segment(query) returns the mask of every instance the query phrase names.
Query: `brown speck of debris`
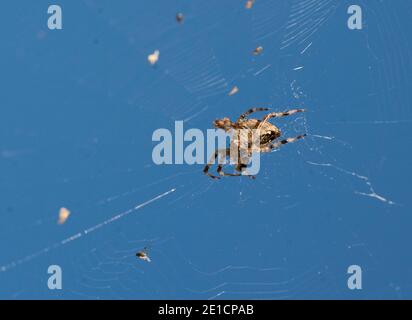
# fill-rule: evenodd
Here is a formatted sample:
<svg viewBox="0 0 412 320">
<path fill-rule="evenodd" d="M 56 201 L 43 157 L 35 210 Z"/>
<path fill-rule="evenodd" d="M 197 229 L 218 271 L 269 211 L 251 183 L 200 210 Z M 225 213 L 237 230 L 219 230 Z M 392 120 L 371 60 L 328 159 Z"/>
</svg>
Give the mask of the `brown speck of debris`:
<svg viewBox="0 0 412 320">
<path fill-rule="evenodd" d="M 60 209 L 59 213 L 58 224 L 60 225 L 64 224 L 69 217 L 70 215 L 70 211 L 64 207 Z"/>
<path fill-rule="evenodd" d="M 179 23 L 183 23 L 184 21 L 184 15 L 181 13 L 177 13 L 176 16 L 176 21 Z"/>
<path fill-rule="evenodd" d="M 262 53 L 263 52 L 263 48 L 264 47 L 260 46 L 256 48 L 253 52 L 254 55 L 258 55 Z"/>
<path fill-rule="evenodd" d="M 246 9 L 250 9 L 252 8 L 255 1 L 256 0 L 249 0 L 246 2 L 246 6 L 245 4 Z"/>
</svg>

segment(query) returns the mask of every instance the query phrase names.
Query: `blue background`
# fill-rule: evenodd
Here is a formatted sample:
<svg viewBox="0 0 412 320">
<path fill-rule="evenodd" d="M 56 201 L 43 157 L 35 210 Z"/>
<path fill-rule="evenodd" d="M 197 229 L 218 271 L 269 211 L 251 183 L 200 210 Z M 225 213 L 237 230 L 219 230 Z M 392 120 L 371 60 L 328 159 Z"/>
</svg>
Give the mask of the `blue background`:
<svg viewBox="0 0 412 320">
<path fill-rule="evenodd" d="M 412 75 L 411 1 L 358 1 L 363 9 L 364 27 L 360 32 L 347 29 L 347 8 L 353 2 L 333 0 L 257 0 L 252 10 L 245 10 L 243 1 L 112 1 L 96 0 L 54 1 L 63 8 L 63 30 L 47 30 L 49 1 L 24 1 L 2 1 L 0 13 L 1 48 L 0 53 L 0 266 L 9 266 L 0 275 L 0 298 L 145 299 L 149 298 L 318 299 L 412 298 L 411 218 L 411 129 Z M 186 120 L 185 128 L 209 129 L 214 119 L 227 116 L 233 119 L 252 106 L 269 106 L 278 111 L 298 107 L 309 109 L 305 115 L 281 119 L 276 122 L 287 137 L 307 132 L 308 138 L 264 156 L 257 180 L 230 178 L 214 181 L 202 175 L 202 165 L 153 165 L 151 134 L 158 128 L 174 129 L 174 120 Z M 58 242 L 172 189 L 176 191 L 88 235 L 64 245 L 53 247 Z M 55 263 L 63 269 L 63 291 L 47 289 L 47 267 Z M 347 268 L 351 265 L 362 266 L 363 290 L 352 291 L 347 288 Z M 68 207 L 72 214 L 64 226 L 55 224 L 60 207 Z M 137 260 L 134 254 L 147 245 L 152 263 Z M 153 68 L 147 62 L 147 54 L 160 49 L 160 62 Z M 184 25 L 174 21 L 177 11 L 185 14 Z M 257 58 L 250 53 L 260 44 L 265 49 Z M 234 84 L 241 90 L 231 98 L 227 94 Z M 389 201 L 365 195 L 375 193 Z"/>
</svg>

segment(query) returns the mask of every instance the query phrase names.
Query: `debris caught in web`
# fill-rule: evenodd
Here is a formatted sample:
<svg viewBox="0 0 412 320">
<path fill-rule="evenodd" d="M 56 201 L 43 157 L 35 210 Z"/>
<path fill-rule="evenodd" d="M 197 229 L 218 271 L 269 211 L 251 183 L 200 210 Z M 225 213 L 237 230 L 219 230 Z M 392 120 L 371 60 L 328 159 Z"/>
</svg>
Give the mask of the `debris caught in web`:
<svg viewBox="0 0 412 320">
<path fill-rule="evenodd" d="M 255 2 L 255 0 L 248 0 L 246 3 L 245 7 L 247 8 L 245 9 L 252 9 L 253 6 Z"/>
<path fill-rule="evenodd" d="M 253 55 L 257 56 L 258 55 L 262 53 L 263 52 L 263 48 L 264 47 L 260 46 L 258 47 L 253 51 Z"/>
<path fill-rule="evenodd" d="M 184 21 L 184 17 L 183 13 L 177 13 L 176 16 L 176 21 L 179 23 L 183 23 Z"/>
<path fill-rule="evenodd" d="M 144 249 L 136 253 L 136 257 L 137 257 L 142 260 L 147 262 L 151 262 L 151 260 L 147 253 L 147 248 L 144 248 Z"/>
<path fill-rule="evenodd" d="M 70 215 L 70 211 L 67 209 L 63 207 L 62 207 L 59 212 L 58 224 L 60 225 L 64 224 L 69 217 Z"/>
<path fill-rule="evenodd" d="M 160 51 L 159 50 L 155 50 L 153 53 L 148 56 L 148 62 L 153 66 L 158 62 L 160 54 Z"/>
<path fill-rule="evenodd" d="M 232 96 L 239 92 L 239 88 L 236 86 L 234 86 L 228 94 L 230 96 Z"/>
</svg>

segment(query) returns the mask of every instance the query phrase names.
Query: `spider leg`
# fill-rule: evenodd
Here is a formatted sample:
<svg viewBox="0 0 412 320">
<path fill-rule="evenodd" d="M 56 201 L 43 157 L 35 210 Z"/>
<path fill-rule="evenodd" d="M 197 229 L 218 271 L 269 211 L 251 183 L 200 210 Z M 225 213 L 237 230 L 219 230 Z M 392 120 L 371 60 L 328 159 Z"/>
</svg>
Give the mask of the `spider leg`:
<svg viewBox="0 0 412 320">
<path fill-rule="evenodd" d="M 219 164 L 217 168 L 217 173 L 221 176 L 241 176 L 241 174 L 235 174 L 227 173 L 223 171 L 223 164 Z M 231 150 L 232 149 L 228 148 L 225 151 L 225 155 L 230 158 L 230 154 Z"/>
<path fill-rule="evenodd" d="M 241 176 L 241 173 L 227 173 L 223 171 L 223 165 L 218 165 L 217 170 L 218 174 L 221 176 L 233 176 L 231 177 L 237 176 Z"/>
<path fill-rule="evenodd" d="M 292 143 L 303 138 L 307 136 L 308 135 L 304 134 L 296 137 L 290 138 L 285 139 L 280 141 L 275 142 L 267 146 L 265 146 L 261 148 L 261 152 L 269 152 L 273 150 L 274 149 L 278 148 L 283 145 L 290 143 Z"/>
<path fill-rule="evenodd" d="M 270 110 L 268 109 L 270 108 L 252 108 L 250 109 L 241 115 L 240 116 L 237 121 L 236 123 L 237 123 L 245 119 L 246 117 L 255 112 L 266 111 Z"/>
<path fill-rule="evenodd" d="M 211 158 L 210 160 L 204 168 L 203 170 L 204 174 L 205 174 L 213 179 L 220 179 L 220 177 L 219 176 L 215 176 L 209 173 L 209 170 L 210 168 L 214 163 L 219 155 L 220 154 L 224 155 L 225 157 L 230 151 L 230 149 L 226 148 L 228 149 L 222 150 L 224 149 L 216 150 L 214 154 Z M 223 165 L 219 164 L 218 169 L 218 171 L 221 166 Z"/>
<path fill-rule="evenodd" d="M 254 179 L 257 177 L 253 175 L 242 174 L 242 170 L 247 166 L 243 165 L 240 165 L 240 164 L 236 166 L 236 170 L 240 172 L 238 173 L 227 173 L 223 171 L 223 165 L 219 165 L 217 169 L 217 173 L 218 172 L 220 176 L 226 176 L 235 177 L 246 176 L 252 179 Z"/>
<path fill-rule="evenodd" d="M 246 174 L 243 174 L 243 170 L 248 166 L 242 162 L 242 158 L 240 154 L 240 149 L 238 146 L 237 150 L 238 154 L 237 155 L 237 163 L 235 169 L 238 173 L 227 173 L 223 171 L 223 164 L 219 164 L 217 168 L 217 171 L 220 176 L 228 176 L 232 177 L 247 176 L 255 180 L 255 176 Z M 230 158 L 231 158 L 231 156 L 230 152 L 232 151 L 237 152 L 228 148 L 227 147 L 226 151 L 226 156 Z"/>
<path fill-rule="evenodd" d="M 223 154 L 227 157 L 230 157 L 230 148 L 226 148 L 228 149 L 222 150 L 222 149 L 215 151 L 214 155 L 211 158 L 209 162 L 205 167 L 203 171 L 204 173 L 205 174 L 213 179 L 219 179 L 224 176 L 229 176 L 233 177 L 242 176 L 247 176 L 255 180 L 255 176 L 251 175 L 246 175 L 242 174 L 242 170 L 247 166 L 239 163 L 236 167 L 236 170 L 240 172 L 238 173 L 227 173 L 223 171 L 223 164 L 218 164 L 217 171 L 218 175 L 220 176 L 215 176 L 209 173 L 209 170 L 212 165 L 216 160 L 219 155 L 219 153 Z"/>
<path fill-rule="evenodd" d="M 267 122 L 269 119 L 274 118 L 284 117 L 287 116 L 302 112 L 306 112 L 305 111 L 304 109 L 294 109 L 290 110 L 282 112 L 275 112 L 267 114 L 262 120 L 262 122 Z"/>
<path fill-rule="evenodd" d="M 244 169 L 247 168 L 247 165 L 243 164 L 239 164 L 236 166 L 236 170 L 240 172 L 243 172 Z M 255 179 L 256 177 L 255 175 L 243 174 L 243 173 L 239 175 L 244 176 L 246 176 L 252 179 Z"/>
</svg>

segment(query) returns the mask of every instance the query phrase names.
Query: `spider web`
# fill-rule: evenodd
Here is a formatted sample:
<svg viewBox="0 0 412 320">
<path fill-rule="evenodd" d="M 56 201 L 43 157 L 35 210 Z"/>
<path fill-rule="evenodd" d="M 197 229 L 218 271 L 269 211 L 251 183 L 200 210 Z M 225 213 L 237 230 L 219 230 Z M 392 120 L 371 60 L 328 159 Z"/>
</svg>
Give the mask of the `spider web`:
<svg viewBox="0 0 412 320">
<path fill-rule="evenodd" d="M 396 135 L 410 128 L 410 94 L 411 48 L 398 9 L 392 8 L 387 1 L 361 3 L 367 17 L 365 29 L 353 36 L 346 28 L 348 2 L 333 0 L 256 1 L 252 10 L 246 10 L 243 3 L 211 1 L 179 2 L 143 6 L 132 2 L 119 6 L 110 1 L 83 0 L 75 4 L 86 16 L 91 15 L 96 22 L 84 37 L 107 65 L 115 65 L 109 75 L 95 73 L 96 69 L 79 70 L 72 80 L 81 88 L 105 97 L 112 109 L 100 111 L 106 116 L 121 114 L 113 129 L 138 127 L 134 130 L 108 138 L 99 131 L 80 141 L 80 149 L 89 157 L 101 156 L 107 161 L 92 163 L 97 169 L 88 174 L 86 170 L 71 171 L 51 182 L 47 188 L 59 188 L 55 202 L 40 206 L 38 199 L 26 197 L 18 210 L 31 212 L 0 228 L 3 243 L 14 241 L 16 250 L 5 252 L 0 264 L 0 279 L 7 297 L 111 298 L 116 299 L 147 298 L 260 299 L 371 297 L 402 298 L 405 291 L 398 277 L 385 275 L 384 258 L 375 235 L 365 232 L 370 223 L 379 231 L 376 221 L 386 222 L 388 212 L 403 218 L 408 195 L 385 184 L 389 175 L 398 173 L 388 168 L 389 149 L 396 155 L 400 152 L 388 143 Z M 277 111 L 300 107 L 308 110 L 305 114 L 282 119 L 277 122 L 286 138 L 307 132 L 307 139 L 263 156 L 258 180 L 228 179 L 214 182 L 201 175 L 202 167 L 176 166 L 157 167 L 152 164 L 149 141 L 152 130 L 163 127 L 172 129 L 174 120 L 185 120 L 185 128 L 209 128 L 212 120 L 225 116 L 236 117 L 251 106 L 268 106 Z M 366 292 L 352 293 L 346 287 L 346 268 L 352 264 L 360 264 L 373 283 Z M 64 271 L 64 291 L 52 293 L 46 288 L 46 271 L 49 264 L 60 264 Z M 25 148 L 3 148 L 2 161 L 30 161 L 31 151 Z M 360 70 L 340 67 L 344 57 L 336 55 L 347 44 L 357 49 L 349 58 L 360 57 Z M 56 230 L 54 209 L 65 200 L 73 213 L 68 224 Z M 354 156 L 377 139 L 383 129 L 388 133 L 382 140 L 387 150 L 372 155 Z M 334 84 L 329 80 L 349 71 L 369 81 Z M 135 252 L 147 246 L 153 263 L 136 261 Z M 156 49 L 160 50 L 160 61 L 154 68 L 148 67 L 146 57 Z M 180 9 L 185 15 L 184 25 L 178 25 L 172 18 Z M 337 36 L 342 38 L 342 47 L 332 48 L 326 44 Z M 93 190 L 86 199 L 78 189 L 82 184 Z M 262 55 L 255 57 L 250 53 L 260 44 L 265 48 Z M 226 95 L 235 84 L 241 89 L 233 98 Z M 412 13 L 410 4 L 401 3 L 406 12 Z M 111 160 L 109 153 L 117 153 L 122 159 Z M 10 215 L 16 211 L 10 206 L 5 214 Z M 76 59 L 82 53 L 71 52 Z M 392 185 L 401 178 L 391 178 Z M 7 277 L 20 280 L 10 282 Z"/>
</svg>

